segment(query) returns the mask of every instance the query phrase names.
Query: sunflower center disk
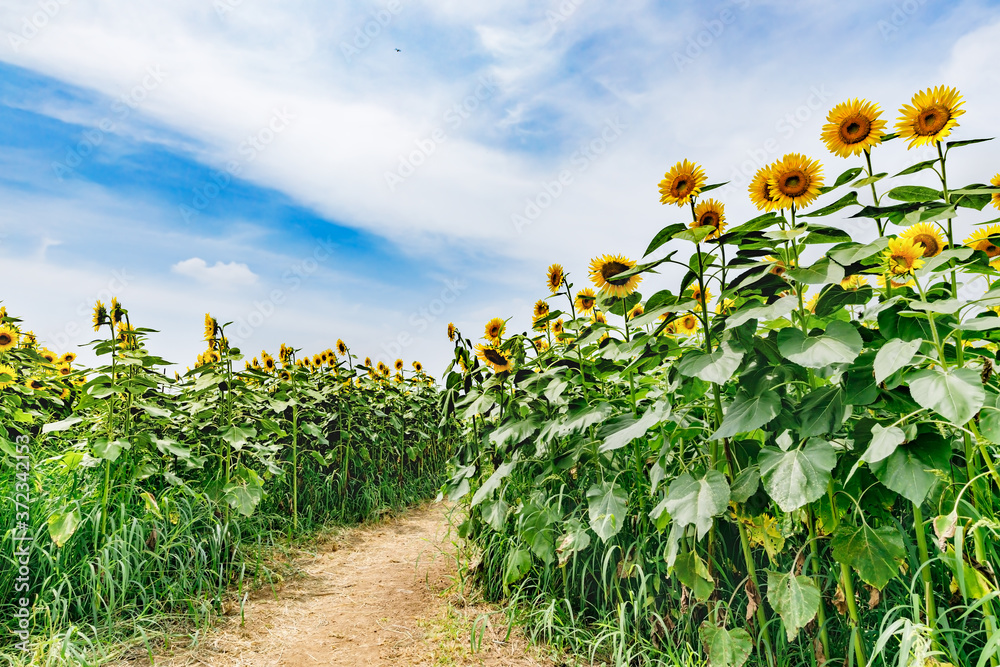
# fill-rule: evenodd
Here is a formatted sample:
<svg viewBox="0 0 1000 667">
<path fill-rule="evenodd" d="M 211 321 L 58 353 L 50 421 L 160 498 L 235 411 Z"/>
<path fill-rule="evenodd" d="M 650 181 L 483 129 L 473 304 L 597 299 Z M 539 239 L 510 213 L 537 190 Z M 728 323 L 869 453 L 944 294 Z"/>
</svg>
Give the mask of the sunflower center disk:
<svg viewBox="0 0 1000 667">
<path fill-rule="evenodd" d="M 808 189 L 810 181 L 807 175 L 798 169 L 785 175 L 779 182 L 779 189 L 785 196 L 792 197 L 802 196 Z"/>
<path fill-rule="evenodd" d="M 920 244 L 924 247 L 924 257 L 931 257 L 937 255 L 939 250 L 937 241 L 933 236 L 926 234 L 919 234 L 913 237 L 913 241 Z"/>
<path fill-rule="evenodd" d="M 854 116 L 844 121 L 840 127 L 840 135 L 842 140 L 847 144 L 859 143 L 867 138 L 871 129 L 870 121 L 867 118 L 860 116 Z"/>
<path fill-rule="evenodd" d="M 689 182 L 686 178 L 682 177 L 675 181 L 672 190 L 672 195 L 676 197 L 684 197 L 689 191 Z"/>
<path fill-rule="evenodd" d="M 625 271 L 629 268 L 623 264 L 615 262 L 611 262 L 602 267 L 602 274 L 604 279 L 610 284 L 617 286 L 623 285 L 628 282 L 628 278 L 626 278 L 615 280 L 615 276 Z"/>
<path fill-rule="evenodd" d="M 916 133 L 925 136 L 935 134 L 944 128 L 950 118 L 950 114 L 947 109 L 940 105 L 933 105 L 920 113 L 917 119 L 917 124 Z"/>
</svg>

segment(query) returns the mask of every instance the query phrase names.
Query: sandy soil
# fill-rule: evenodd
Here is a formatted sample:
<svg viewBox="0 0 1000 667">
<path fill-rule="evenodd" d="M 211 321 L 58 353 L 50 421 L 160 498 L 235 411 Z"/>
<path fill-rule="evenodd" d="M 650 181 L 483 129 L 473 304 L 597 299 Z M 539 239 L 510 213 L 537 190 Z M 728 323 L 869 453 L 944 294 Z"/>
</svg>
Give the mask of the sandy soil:
<svg viewBox="0 0 1000 667">
<path fill-rule="evenodd" d="M 455 584 L 456 562 L 443 506 L 437 505 L 412 511 L 379 524 L 349 531 L 329 543 L 318 546 L 313 556 L 295 561 L 302 574 L 273 595 L 268 589 L 249 601 L 245 608 L 245 624 L 241 627 L 238 607 L 193 648 L 176 648 L 168 655 L 157 656 L 154 664 L 169 667 L 201 665 L 236 667 L 343 665 L 372 667 L 387 666 L 548 666 L 553 664 L 516 634 L 508 638 L 503 616 L 487 606 L 470 604 Z M 472 652 L 469 636 L 477 622 L 486 628 L 478 651 Z M 120 665 L 149 665 L 149 659 L 136 657 Z"/>
</svg>

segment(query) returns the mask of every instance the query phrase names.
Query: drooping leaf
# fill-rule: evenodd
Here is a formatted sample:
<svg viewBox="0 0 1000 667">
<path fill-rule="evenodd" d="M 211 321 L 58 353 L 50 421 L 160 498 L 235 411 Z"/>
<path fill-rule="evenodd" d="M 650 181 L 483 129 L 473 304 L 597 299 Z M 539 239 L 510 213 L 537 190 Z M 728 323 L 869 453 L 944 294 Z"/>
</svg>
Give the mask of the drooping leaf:
<svg viewBox="0 0 1000 667">
<path fill-rule="evenodd" d="M 64 431 L 83 421 L 83 417 L 77 416 L 72 416 L 62 420 L 45 424 L 42 428 L 42 433 L 50 433 Z"/>
<path fill-rule="evenodd" d="M 80 524 L 80 516 L 78 510 L 75 508 L 67 512 L 52 514 L 47 521 L 47 525 L 49 534 L 54 543 L 60 548 L 65 545 L 75 532 Z"/>
<path fill-rule="evenodd" d="M 481 512 L 484 521 L 496 531 L 501 532 L 503 528 L 509 509 L 509 504 L 501 498 L 495 500 L 483 502 Z"/>
<path fill-rule="evenodd" d="M 836 464 L 836 451 L 830 443 L 818 438 L 810 438 L 803 447 L 785 452 L 773 447 L 763 447 L 758 455 L 762 481 L 769 495 L 784 512 L 791 512 L 816 500 L 824 494 L 831 477 L 831 472 Z"/>
<path fill-rule="evenodd" d="M 835 560 L 851 565 L 866 583 L 880 590 L 897 574 L 906 554 L 902 537 L 896 527 L 888 526 L 873 529 L 866 524 L 858 528 L 845 523 L 841 523 L 831 540 L 832 554 Z"/>
<path fill-rule="evenodd" d="M 711 596 L 715 588 L 715 582 L 704 561 L 693 550 L 677 554 L 674 564 L 673 572 L 681 582 L 691 590 L 699 601 L 705 601 Z"/>
<path fill-rule="evenodd" d="M 696 525 L 698 540 L 709 532 L 713 524 L 713 518 L 723 513 L 728 505 L 730 497 L 730 488 L 725 476 L 717 470 L 710 470 L 702 477 L 696 480 L 690 473 L 685 473 L 676 478 L 669 486 L 664 507 L 670 514 L 676 524 L 682 528 L 688 525 Z"/>
<path fill-rule="evenodd" d="M 604 440 L 599 449 L 601 453 L 618 449 L 625 446 L 635 439 L 644 435 L 651 428 L 667 418 L 670 413 L 670 404 L 665 401 L 659 401 L 652 406 L 639 418 L 632 417 L 621 422 L 609 433 L 602 433 Z"/>
<path fill-rule="evenodd" d="M 908 444 L 899 446 L 889 455 L 871 466 L 872 473 L 887 487 L 916 504 L 922 504 L 937 478 L 933 470 L 948 470 L 950 450 L 948 443 L 940 436 L 927 434 Z"/>
<path fill-rule="evenodd" d="M 988 391 L 985 396 L 983 405 L 979 417 L 979 428 L 982 435 L 995 444 L 1000 444 L 1000 395 L 992 391 Z"/>
<path fill-rule="evenodd" d="M 780 396 L 772 390 L 768 389 L 753 397 L 745 392 L 739 393 L 732 403 L 726 410 L 723 421 L 718 430 L 712 435 L 710 439 L 720 439 L 734 436 L 739 433 L 752 431 L 765 425 L 777 416 L 781 406 Z"/>
<path fill-rule="evenodd" d="M 556 550 L 559 567 L 564 567 L 568 562 L 574 553 L 582 551 L 588 547 L 591 541 L 590 536 L 586 528 L 579 519 L 573 518 L 564 523 L 563 529 L 563 535 L 559 538 Z"/>
<path fill-rule="evenodd" d="M 810 577 L 791 573 L 767 572 L 767 599 L 773 609 L 781 618 L 789 643 L 796 638 L 800 629 L 804 628 L 817 614 L 821 600 L 821 594 L 819 589 Z"/>
<path fill-rule="evenodd" d="M 837 384 L 813 390 L 804 397 L 796 413 L 796 417 L 798 424 L 797 432 L 800 437 L 816 436 L 838 431 L 845 418 L 845 393 L 842 387 Z"/>
<path fill-rule="evenodd" d="M 499 486 L 505 477 L 511 473 L 517 464 L 517 456 L 500 465 L 486 481 L 482 485 L 473 496 L 470 507 L 474 507 L 492 494 Z"/>
<path fill-rule="evenodd" d="M 789 295 L 767 305 L 757 305 L 745 307 L 727 317 L 725 329 L 730 329 L 751 320 L 768 321 L 784 317 L 798 307 L 797 296 Z"/>
<path fill-rule="evenodd" d="M 522 578 L 530 571 L 532 563 L 531 552 L 526 549 L 520 548 L 514 548 L 509 553 L 506 562 L 504 577 L 505 586 L 519 581 Z"/>
<path fill-rule="evenodd" d="M 871 430 L 872 438 L 868 448 L 860 459 L 870 464 L 881 461 L 891 455 L 896 449 L 901 444 L 905 441 L 905 434 L 899 427 L 893 426 L 886 428 L 876 423 Z"/>
<path fill-rule="evenodd" d="M 738 503 L 744 503 L 758 490 L 760 483 L 760 474 L 759 467 L 755 465 L 742 470 L 735 478 L 731 487 L 730 491 L 731 501 Z"/>
<path fill-rule="evenodd" d="M 960 368 L 947 370 L 936 368 L 916 371 L 906 376 L 912 398 L 922 407 L 932 410 L 959 427 L 965 424 L 981 409 L 985 399 L 985 393 L 979 373 L 972 369 Z"/>
<path fill-rule="evenodd" d="M 909 364 L 920 347 L 923 341 L 919 338 L 906 342 L 894 337 L 878 351 L 874 363 L 874 371 L 876 382 L 880 383 L 893 374 Z"/>
<path fill-rule="evenodd" d="M 588 505 L 589 525 L 604 543 L 620 531 L 626 518 L 628 494 L 625 490 L 613 482 L 606 481 L 598 485 L 596 484 L 589 488 L 587 493 Z"/>
<path fill-rule="evenodd" d="M 824 368 L 837 363 L 850 363 L 859 355 L 863 347 L 863 341 L 859 333 L 851 324 L 837 320 L 830 323 L 824 333 L 818 336 L 808 336 L 796 328 L 789 327 L 779 331 L 777 338 L 779 352 L 787 359 L 804 367 L 817 369 Z"/>
<path fill-rule="evenodd" d="M 547 564 L 551 563 L 555 554 L 555 535 L 556 525 L 562 518 L 542 491 L 536 491 L 522 510 L 520 526 L 520 535 L 534 554 Z"/>
<path fill-rule="evenodd" d="M 700 627 L 699 633 L 708 655 L 710 667 L 742 667 L 747 661 L 753 649 L 753 639 L 747 631 L 741 628 L 736 628 L 728 630 L 705 621 Z"/>
<path fill-rule="evenodd" d="M 728 381 L 739 366 L 743 358 L 743 353 L 733 349 L 729 342 L 725 342 L 710 354 L 699 350 L 689 352 L 682 357 L 677 364 L 678 372 L 686 376 L 699 378 L 704 381 L 722 385 Z"/>
<path fill-rule="evenodd" d="M 817 285 L 816 284 L 838 283 L 844 278 L 845 274 L 844 268 L 839 264 L 830 260 L 829 258 L 823 257 L 808 268 L 792 268 L 787 271 L 788 275 L 800 283 Z"/>
</svg>

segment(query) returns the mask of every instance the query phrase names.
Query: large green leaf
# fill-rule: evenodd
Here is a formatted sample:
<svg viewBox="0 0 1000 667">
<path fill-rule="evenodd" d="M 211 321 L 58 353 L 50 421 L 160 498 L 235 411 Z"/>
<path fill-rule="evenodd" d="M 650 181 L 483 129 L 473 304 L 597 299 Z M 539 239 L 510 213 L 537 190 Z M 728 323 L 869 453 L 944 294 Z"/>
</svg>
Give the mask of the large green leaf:
<svg viewBox="0 0 1000 667">
<path fill-rule="evenodd" d="M 501 498 L 493 501 L 485 501 L 482 505 L 481 512 L 484 521 L 496 531 L 501 532 L 503 528 L 509 509 L 509 504 Z"/>
<path fill-rule="evenodd" d="M 946 370 L 938 368 L 917 371 L 906 376 L 912 397 L 920 406 L 932 410 L 958 426 L 966 424 L 979 410 L 984 405 L 985 393 L 979 373 L 972 369 L 962 368 Z"/>
<path fill-rule="evenodd" d="M 494 492 L 499 486 L 503 479 L 511 473 L 517 464 L 517 457 L 515 456 L 509 461 L 500 465 L 488 479 L 482 485 L 473 496 L 470 506 L 473 508 Z"/>
<path fill-rule="evenodd" d="M 847 564 L 856 570 L 864 582 L 881 590 L 897 573 L 906 554 L 902 537 L 897 528 L 888 525 L 874 529 L 865 524 L 861 527 L 854 527 L 843 522 L 831 538 L 832 554 L 835 560 Z"/>
<path fill-rule="evenodd" d="M 831 479 L 831 472 L 836 464 L 836 451 L 830 443 L 818 438 L 810 438 L 803 447 L 786 452 L 774 447 L 763 447 L 758 455 L 762 481 L 769 495 L 784 512 L 790 512 L 816 500 L 824 494 Z"/>
<path fill-rule="evenodd" d="M 520 537 L 527 543 L 533 553 L 541 559 L 546 564 L 551 563 L 555 554 L 555 527 L 561 518 L 558 512 L 550 504 L 542 491 L 536 491 L 521 512 Z"/>
<path fill-rule="evenodd" d="M 626 518 L 628 493 L 613 482 L 606 481 L 599 485 L 595 484 L 587 491 L 589 525 L 604 543 L 620 531 Z"/>
<path fill-rule="evenodd" d="M 808 284 L 816 284 L 839 283 L 844 278 L 845 274 L 844 268 L 840 265 L 826 257 L 823 257 L 808 268 L 793 268 L 788 270 L 788 275 L 798 282 Z"/>
<path fill-rule="evenodd" d="M 572 555 L 587 548 L 592 540 L 586 528 L 578 518 L 572 518 L 564 523 L 562 536 L 559 538 L 556 552 L 558 559 L 558 566 L 563 567 L 567 564 Z"/>
<path fill-rule="evenodd" d="M 699 350 L 691 351 L 684 355 L 677 364 L 678 371 L 683 375 L 697 377 L 703 381 L 719 384 L 724 384 L 730 379 L 739 366 L 743 357 L 743 353 L 733 349 L 729 342 L 724 342 L 720 347 L 710 354 Z"/>
<path fill-rule="evenodd" d="M 986 438 L 995 444 L 1000 444 L 1000 395 L 992 391 L 988 391 L 985 396 L 984 403 L 981 410 L 979 418 L 979 425 L 980 433 Z"/>
<path fill-rule="evenodd" d="M 508 585 L 521 579 L 530 571 L 532 563 L 531 552 L 526 549 L 520 548 L 515 548 L 509 552 L 506 563 L 504 577 L 504 584 Z"/>
<path fill-rule="evenodd" d="M 948 470 L 950 447 L 944 439 L 934 434 L 927 434 L 908 444 L 899 446 L 889 455 L 871 466 L 872 472 L 885 486 L 917 504 L 922 504 L 937 478 L 933 470 Z"/>
<path fill-rule="evenodd" d="M 670 484 L 665 500 L 664 507 L 670 514 L 674 522 L 682 528 L 688 525 L 696 525 L 699 540 L 712 528 L 714 517 L 724 513 L 730 498 L 730 488 L 725 476 L 717 470 L 709 470 L 702 478 L 696 479 L 688 473 L 682 474 Z"/>
<path fill-rule="evenodd" d="M 693 551 L 678 553 L 674 563 L 673 572 L 684 585 L 691 589 L 698 601 L 707 601 L 715 590 L 715 582 L 705 562 Z"/>
<path fill-rule="evenodd" d="M 670 413 L 670 405 L 665 401 L 659 401 L 652 406 L 639 418 L 631 417 L 619 423 L 607 434 L 602 430 L 601 434 L 605 438 L 599 449 L 601 453 L 618 449 L 628 444 L 633 440 L 644 435 L 651 428 L 667 418 Z"/>
<path fill-rule="evenodd" d="M 738 503 L 744 503 L 758 490 L 760 483 L 760 471 L 758 466 L 754 465 L 741 471 L 735 478 L 731 487 L 730 493 L 732 501 Z"/>
<path fill-rule="evenodd" d="M 871 430 L 872 438 L 868 448 L 860 459 L 870 464 L 876 463 L 890 456 L 896 449 L 901 444 L 905 441 L 905 434 L 899 427 L 893 426 L 886 428 L 876 423 Z"/>
<path fill-rule="evenodd" d="M 821 600 L 821 594 L 819 589 L 810 577 L 800 575 L 796 576 L 793 572 L 783 573 L 768 571 L 767 584 L 767 599 L 774 610 L 781 618 L 789 643 L 795 639 L 799 631 L 815 617 L 818 612 Z"/>
<path fill-rule="evenodd" d="M 779 299 L 769 305 L 755 305 L 742 308 L 727 318 L 725 328 L 730 329 L 751 320 L 768 321 L 784 317 L 798 307 L 798 299 L 794 294 Z"/>
<path fill-rule="evenodd" d="M 51 538 L 56 545 L 61 548 L 75 532 L 80 524 L 80 516 L 78 510 L 75 508 L 67 512 L 53 514 L 48 518 L 47 523 L 48 531 Z"/>
<path fill-rule="evenodd" d="M 893 374 L 908 365 L 922 344 L 922 339 L 918 338 L 908 342 L 893 338 L 878 351 L 874 363 L 874 373 L 876 382 L 880 383 Z"/>
<path fill-rule="evenodd" d="M 722 423 L 717 431 L 712 435 L 710 439 L 720 439 L 734 436 L 739 433 L 752 431 L 765 425 L 773 419 L 780 412 L 781 402 L 779 395 L 769 388 L 754 397 L 741 391 L 727 409 Z"/>
<path fill-rule="evenodd" d="M 839 385 L 833 385 L 813 390 L 804 397 L 796 413 L 798 425 L 796 430 L 801 437 L 816 436 L 837 431 L 846 417 L 844 395 L 844 389 Z"/>
<path fill-rule="evenodd" d="M 787 359 L 807 368 L 824 368 L 836 363 L 851 363 L 860 353 L 864 344 L 861 336 L 851 324 L 837 320 L 830 323 L 824 333 L 818 336 L 808 336 L 798 329 L 790 327 L 780 330 L 777 337 L 779 352 Z"/>
<path fill-rule="evenodd" d="M 710 667 L 742 667 L 748 660 L 753 648 L 753 639 L 747 631 L 741 628 L 736 628 L 728 630 L 705 621 L 700 627 L 699 633 L 708 655 Z"/>
</svg>

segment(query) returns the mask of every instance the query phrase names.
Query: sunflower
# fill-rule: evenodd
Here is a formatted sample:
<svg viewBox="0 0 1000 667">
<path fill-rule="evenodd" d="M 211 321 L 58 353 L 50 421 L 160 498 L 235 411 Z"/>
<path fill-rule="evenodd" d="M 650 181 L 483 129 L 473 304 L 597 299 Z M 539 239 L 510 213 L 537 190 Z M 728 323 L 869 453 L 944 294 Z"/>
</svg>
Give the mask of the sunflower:
<svg viewBox="0 0 1000 667">
<path fill-rule="evenodd" d="M 70 364 L 75 361 L 77 354 L 70 352 L 65 352 L 60 358 L 61 363 Z"/>
<path fill-rule="evenodd" d="M 287 370 L 282 369 L 279 374 L 279 378 L 283 381 L 290 381 L 291 379 L 291 373 Z"/>
<path fill-rule="evenodd" d="M 218 328 L 217 321 L 208 313 L 206 313 L 204 319 L 204 340 L 208 341 L 214 339 Z"/>
<path fill-rule="evenodd" d="M 94 306 L 93 313 L 93 323 L 94 331 L 98 331 L 101 326 L 109 321 L 107 309 L 101 300 L 97 300 Z"/>
<path fill-rule="evenodd" d="M 691 288 L 690 297 L 701 304 L 703 295 L 704 297 L 704 302 L 707 303 L 712 300 L 712 295 L 708 287 L 704 291 L 704 295 L 702 293 L 701 287 L 696 283 Z"/>
<path fill-rule="evenodd" d="M 61 392 L 59 398 L 63 400 L 65 400 L 69 398 L 71 393 L 70 389 L 68 387 L 64 387 Z"/>
<path fill-rule="evenodd" d="M 203 354 L 203 359 L 205 364 L 212 363 L 216 363 L 221 361 L 221 356 L 219 352 L 215 350 L 206 350 Z"/>
<path fill-rule="evenodd" d="M 593 323 L 606 324 L 606 318 L 603 312 L 599 310 L 595 310 L 591 318 Z"/>
<path fill-rule="evenodd" d="M 126 322 L 120 322 L 118 325 L 118 330 L 117 339 L 122 348 L 132 349 L 136 348 L 135 328 Z"/>
<path fill-rule="evenodd" d="M 62 376 L 66 376 L 71 375 L 72 371 L 71 367 L 67 364 L 61 364 L 57 366 L 57 371 L 58 375 Z"/>
<path fill-rule="evenodd" d="M 734 300 L 728 298 L 724 298 L 716 304 L 715 311 L 717 314 L 722 315 L 730 314 L 734 309 L 736 304 Z"/>
<path fill-rule="evenodd" d="M 975 250 L 980 250 L 986 253 L 990 260 L 990 264 L 995 268 L 1000 268 L 1000 248 L 990 240 L 990 237 L 995 237 L 1000 236 L 1000 225 L 992 225 L 977 230 L 973 234 L 963 241 L 966 246 L 971 247 Z"/>
<path fill-rule="evenodd" d="M 911 278 L 905 277 L 900 279 L 890 279 L 889 282 L 893 288 L 912 287 L 917 283 Z M 880 274 L 878 277 L 878 286 L 884 289 L 886 285 L 886 276 L 889 274 Z"/>
<path fill-rule="evenodd" d="M 11 366 L 4 364 L 0 364 L 0 389 L 4 389 L 16 383 L 16 375 L 15 371 Z"/>
<path fill-rule="evenodd" d="M 933 257 L 941 253 L 945 245 L 945 241 L 940 231 L 937 226 L 930 223 L 920 223 L 910 227 L 904 232 L 900 234 L 900 238 L 906 238 L 922 245 L 923 249 L 923 257 Z"/>
<path fill-rule="evenodd" d="M 329 359 L 329 351 L 322 351 L 319 356 L 321 361 L 324 365 L 328 363 Z"/>
<path fill-rule="evenodd" d="M 578 292 L 574 301 L 574 307 L 582 315 L 590 315 L 596 304 L 596 295 L 592 289 L 588 288 L 584 288 Z"/>
<path fill-rule="evenodd" d="M 815 294 L 806 304 L 805 306 L 808 311 L 815 314 L 816 308 L 819 300 L 820 294 Z"/>
<path fill-rule="evenodd" d="M 499 343 L 505 330 L 505 322 L 502 318 L 494 317 L 485 324 L 485 331 L 484 338 L 494 343 Z"/>
<path fill-rule="evenodd" d="M 312 359 L 312 363 L 314 367 L 319 368 L 323 365 L 323 357 L 319 354 L 314 354 Z"/>
<path fill-rule="evenodd" d="M 839 283 L 844 290 L 857 290 L 864 286 L 868 285 L 867 279 L 862 274 L 855 274 L 853 275 L 847 276 Z"/>
<path fill-rule="evenodd" d="M 894 277 L 910 275 L 922 266 L 924 250 L 923 246 L 910 239 L 902 238 L 889 239 L 888 247 L 883 253 L 886 271 Z"/>
<path fill-rule="evenodd" d="M 116 297 L 112 297 L 110 308 L 108 309 L 111 320 L 113 324 L 117 325 L 122 322 L 125 312 L 121 304 Z"/>
<path fill-rule="evenodd" d="M 387 365 L 383 362 L 379 361 L 377 365 L 377 372 L 382 375 L 389 376 L 389 369 Z"/>
<path fill-rule="evenodd" d="M 959 108 L 964 102 L 957 89 L 940 86 L 916 93 L 911 100 L 910 105 L 904 105 L 900 110 L 901 116 L 897 119 L 896 130 L 902 138 L 909 140 L 908 149 L 934 144 L 949 136 L 952 129 L 958 125 L 957 118 L 966 111 Z"/>
<path fill-rule="evenodd" d="M 423 370 L 421 362 L 417 361 L 413 361 L 412 366 L 417 373 L 421 373 Z"/>
<path fill-rule="evenodd" d="M 264 369 L 269 372 L 273 372 L 275 370 L 276 366 L 274 358 L 266 354 L 262 354 L 262 365 Z"/>
<path fill-rule="evenodd" d="M 637 286 L 642 279 L 641 275 L 635 274 L 623 279 L 616 279 L 615 276 L 636 267 L 636 262 L 621 255 L 605 255 L 592 260 L 590 266 L 590 275 L 592 282 L 603 292 L 619 298 L 624 298 L 636 290 Z"/>
<path fill-rule="evenodd" d="M 564 268 L 559 264 L 552 264 L 547 271 L 547 284 L 552 294 L 556 294 L 563 283 L 565 279 Z"/>
<path fill-rule="evenodd" d="M 698 330 L 700 323 L 696 315 L 689 313 L 674 321 L 675 329 L 677 333 L 685 335 L 692 335 Z"/>
<path fill-rule="evenodd" d="M 1000 209 L 1000 193 L 994 193 L 992 196 L 992 203 L 994 207 Z M 991 181 L 991 185 L 996 187 L 1000 187 L 1000 173 L 996 174 Z"/>
<path fill-rule="evenodd" d="M 10 326 L 6 325 L 0 325 L 0 352 L 5 352 L 13 348 L 17 345 L 19 337 L 17 330 Z"/>
<path fill-rule="evenodd" d="M 44 389 L 44 385 L 41 380 L 35 378 L 31 378 L 26 381 L 24 386 L 29 389 L 35 391 L 39 391 Z"/>
<path fill-rule="evenodd" d="M 549 349 L 549 345 L 545 338 L 541 336 L 531 339 L 536 349 L 539 353 L 543 352 Z"/>
<path fill-rule="evenodd" d="M 21 342 L 20 344 L 22 348 L 34 349 L 37 343 L 36 335 L 30 330 L 21 334 Z"/>
<path fill-rule="evenodd" d="M 679 206 L 683 206 L 699 194 L 707 179 L 704 170 L 699 166 L 685 159 L 677 164 L 667 172 L 659 185 L 660 199 L 661 204 L 675 204 Z"/>
<path fill-rule="evenodd" d="M 644 313 L 644 308 L 641 303 L 637 303 L 628 313 L 627 317 L 629 320 L 634 319 L 643 315 Z"/>
<path fill-rule="evenodd" d="M 843 158 L 859 155 L 882 142 L 886 122 L 880 119 L 882 111 L 878 105 L 865 100 L 853 99 L 835 106 L 828 114 L 827 123 L 823 128 L 821 138 L 831 152 Z"/>
<path fill-rule="evenodd" d="M 690 228 L 695 229 L 703 227 L 713 227 L 716 229 L 705 238 L 707 240 L 719 237 L 725 228 L 725 222 L 724 207 L 723 203 L 713 199 L 708 199 L 698 204 L 695 209 L 694 214 L 695 219 L 689 224 Z"/>
<path fill-rule="evenodd" d="M 561 335 L 564 331 L 564 322 L 562 318 L 558 318 L 560 319 L 555 320 L 550 323 L 551 330 L 553 334 L 557 336 Z"/>
<path fill-rule="evenodd" d="M 456 336 L 457 332 L 457 328 L 455 327 L 454 323 L 449 322 L 447 329 L 448 340 L 454 343 Z"/>
<path fill-rule="evenodd" d="M 764 259 L 768 262 L 772 264 L 772 266 L 769 272 L 774 275 L 781 277 L 787 272 L 788 267 L 784 261 L 777 257 L 768 254 Z M 794 268 L 795 264 L 793 260 L 790 265 Z"/>
<path fill-rule="evenodd" d="M 501 349 L 492 345 L 477 345 L 475 349 L 478 358 L 497 373 L 509 371 L 512 367 L 509 355 Z"/>
<path fill-rule="evenodd" d="M 761 211 L 770 212 L 777 208 L 776 203 L 777 200 L 772 197 L 770 190 L 769 182 L 773 165 L 760 168 L 754 176 L 748 189 L 750 198 L 753 204 Z"/>
<path fill-rule="evenodd" d="M 328 366 L 335 368 L 337 367 L 337 355 L 331 348 L 326 351 L 327 355 L 327 362 Z"/>
<path fill-rule="evenodd" d="M 786 155 L 774 165 L 768 180 L 770 198 L 775 202 L 775 208 L 787 208 L 793 206 L 799 209 L 806 207 L 819 196 L 823 183 L 822 168 L 819 162 L 798 153 L 791 153 Z"/>
<path fill-rule="evenodd" d="M 394 362 L 394 367 L 396 371 L 402 371 L 405 365 L 403 359 L 399 358 Z"/>
<path fill-rule="evenodd" d="M 543 300 L 538 300 L 534 306 L 533 313 L 533 317 L 536 319 L 547 316 L 549 314 L 550 310 L 549 304 Z"/>
<path fill-rule="evenodd" d="M 370 357 L 366 357 L 364 365 L 369 368 L 373 367 L 372 366 L 372 361 Z"/>
</svg>

